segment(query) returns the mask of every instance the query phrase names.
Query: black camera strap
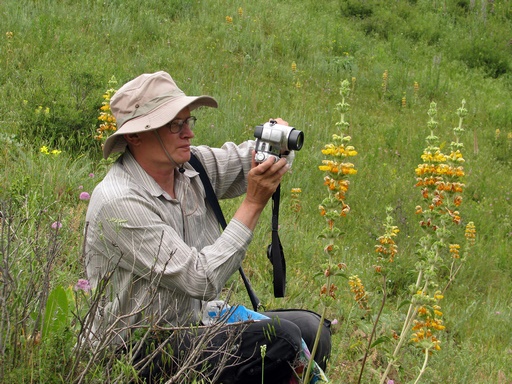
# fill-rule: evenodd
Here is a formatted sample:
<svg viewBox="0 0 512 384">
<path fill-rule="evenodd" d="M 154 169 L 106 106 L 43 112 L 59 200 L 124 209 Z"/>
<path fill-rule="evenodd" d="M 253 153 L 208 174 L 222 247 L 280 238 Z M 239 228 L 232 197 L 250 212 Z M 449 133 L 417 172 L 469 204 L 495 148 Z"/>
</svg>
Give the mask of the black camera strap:
<svg viewBox="0 0 512 384">
<path fill-rule="evenodd" d="M 273 266 L 273 273 L 274 295 L 276 297 L 285 297 L 286 273 L 286 264 L 282 244 L 281 244 L 278 232 L 278 228 L 280 196 L 280 184 L 272 196 L 272 242 L 267 249 L 267 255 Z"/>
<path fill-rule="evenodd" d="M 191 158 L 189 162 L 198 173 L 205 189 L 207 200 L 214 212 L 218 221 L 220 224 L 223 230 L 226 228 L 227 224 L 210 180 L 203 165 L 195 155 L 191 153 Z M 239 271 L 251 301 L 254 311 L 258 311 L 260 304 L 260 300 L 259 300 L 241 266 Z"/>
</svg>

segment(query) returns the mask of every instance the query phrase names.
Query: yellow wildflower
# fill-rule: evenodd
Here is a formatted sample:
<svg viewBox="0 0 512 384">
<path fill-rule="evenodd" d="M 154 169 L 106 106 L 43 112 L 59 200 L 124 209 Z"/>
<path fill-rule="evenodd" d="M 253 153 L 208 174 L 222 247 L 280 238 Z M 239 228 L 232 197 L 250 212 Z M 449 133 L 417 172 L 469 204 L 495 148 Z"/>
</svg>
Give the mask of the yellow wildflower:
<svg viewBox="0 0 512 384">
<path fill-rule="evenodd" d="M 349 284 L 351 292 L 354 294 L 354 299 L 359 305 L 361 309 L 369 310 L 368 301 L 368 295 L 362 282 L 360 278 L 356 275 L 349 276 Z"/>
<path fill-rule="evenodd" d="M 473 221 L 472 223 L 472 221 L 468 223 L 465 230 L 465 237 L 467 241 L 471 246 L 475 244 L 476 238 L 476 228 Z"/>
<path fill-rule="evenodd" d="M 454 256 L 452 257 L 457 259 L 460 258 L 459 249 L 460 251 L 460 245 L 458 244 L 450 244 L 449 247 L 449 252 Z"/>
</svg>

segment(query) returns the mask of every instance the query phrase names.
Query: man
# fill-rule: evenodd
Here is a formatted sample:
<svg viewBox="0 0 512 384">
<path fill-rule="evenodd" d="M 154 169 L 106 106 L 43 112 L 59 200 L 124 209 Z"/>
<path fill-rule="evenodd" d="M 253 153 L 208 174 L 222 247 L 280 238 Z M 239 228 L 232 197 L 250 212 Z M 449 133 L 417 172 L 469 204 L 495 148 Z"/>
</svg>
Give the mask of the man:
<svg viewBox="0 0 512 384">
<path fill-rule="evenodd" d="M 96 342 L 107 340 L 128 350 L 137 329 L 175 327 L 200 324 L 203 303 L 216 299 L 230 276 L 240 268 L 261 213 L 290 166 L 284 157 L 275 162 L 271 159 L 257 165 L 254 160 L 253 140 L 237 145 L 228 142 L 221 147 L 191 146 L 196 118 L 190 113 L 200 106 L 217 107 L 217 101 L 209 96 L 189 97 L 180 90 L 170 75 L 163 72 L 142 75 L 122 86 L 111 99 L 110 105 L 119 129 L 104 143 L 103 154 L 106 159 L 114 152 L 124 152 L 92 194 L 87 214 L 86 253 L 87 273 L 93 287 L 103 288 L 108 280 L 105 297 L 95 315 L 93 332 Z M 196 368 L 209 378 L 214 377 L 224 383 L 244 382 L 244 384 L 261 382 L 262 356 L 260 346 L 266 345 L 264 364 L 266 383 L 285 383 L 292 375 L 291 367 L 301 348 L 301 338 L 305 340 L 311 350 L 319 320 L 317 315 L 306 311 L 282 311 L 271 315 L 279 319 L 262 320 L 241 325 L 223 325 L 209 340 L 205 349 L 211 351 L 226 345 L 226 335 L 234 328 L 239 330 L 225 355 L 224 366 L 219 365 L 219 355 L 205 352 L 206 364 Z M 246 195 L 222 234 L 215 214 L 205 200 L 205 191 L 198 174 L 188 162 L 192 151 L 204 166 L 219 200 Z M 172 376 L 183 362 L 170 364 L 159 354 L 140 372 L 149 383 Z M 195 331 L 170 342 L 172 359 L 176 363 L 181 352 L 200 331 Z M 330 333 L 326 326 L 316 359 L 323 368 L 330 353 Z M 142 359 L 148 352 L 143 347 L 137 354 Z M 279 118 L 279 124 L 288 124 Z"/>
</svg>

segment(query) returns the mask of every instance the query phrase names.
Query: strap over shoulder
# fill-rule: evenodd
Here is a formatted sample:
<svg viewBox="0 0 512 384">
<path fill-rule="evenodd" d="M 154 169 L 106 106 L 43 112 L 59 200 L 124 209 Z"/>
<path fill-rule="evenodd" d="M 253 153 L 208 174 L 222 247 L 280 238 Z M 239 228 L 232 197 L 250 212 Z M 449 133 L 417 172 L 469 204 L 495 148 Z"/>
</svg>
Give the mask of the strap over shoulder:
<svg viewBox="0 0 512 384">
<path fill-rule="evenodd" d="M 216 195 L 210 180 L 203 165 L 195 155 L 191 153 L 191 158 L 189 162 L 199 174 L 201 180 L 205 189 L 206 197 L 209 204 L 213 210 L 219 223 L 224 230 L 227 225 L 226 221 Z M 252 287 L 241 266 L 239 271 L 245 286 L 254 309 L 255 312 L 260 308 L 260 301 Z"/>
</svg>

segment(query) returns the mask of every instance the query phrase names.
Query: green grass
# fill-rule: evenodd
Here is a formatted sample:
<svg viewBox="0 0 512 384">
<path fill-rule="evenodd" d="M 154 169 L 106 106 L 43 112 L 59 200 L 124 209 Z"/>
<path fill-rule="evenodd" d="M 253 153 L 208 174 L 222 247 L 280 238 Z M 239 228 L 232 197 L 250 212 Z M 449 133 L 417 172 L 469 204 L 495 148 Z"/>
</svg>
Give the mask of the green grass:
<svg viewBox="0 0 512 384">
<path fill-rule="evenodd" d="M 9 297 L 3 289 L 2 321 L 26 305 L 28 313 L 36 314 L 49 288 L 61 285 L 67 287 L 84 276 L 81 265 L 81 240 L 87 203 L 78 199 L 80 191 L 90 191 L 106 172 L 99 144 L 93 140 L 103 93 L 114 75 L 120 85 L 144 72 L 167 70 L 187 94 L 210 94 L 219 100 L 219 110 L 200 110 L 195 142 L 218 146 L 227 141 L 239 142 L 251 138 L 254 127 L 272 117 L 282 117 L 306 134 L 305 146 L 297 154 L 292 173 L 283 181 L 280 223 L 288 270 L 287 298 L 273 298 L 271 269 L 264 251 L 270 240 L 270 206 L 264 213 L 244 265 L 260 298 L 269 307 L 301 307 L 319 310 L 323 251 L 317 236 L 325 225 L 317 210 L 326 193 L 318 167 L 323 157 L 320 151 L 335 131 L 340 80 L 354 80 L 348 117 L 352 142 L 360 154 L 353 159 L 359 174 L 352 177 L 348 200 L 352 210 L 343 224 L 339 243 L 350 274 L 359 274 L 371 295 L 372 306 L 380 301 L 380 287 L 373 273 L 375 238 L 380 235 L 387 205 L 401 231 L 397 239 L 400 252 L 388 285 L 392 290 L 382 321 L 382 328 L 396 329 L 404 312 L 397 304 L 407 296 L 407 288 L 414 280 L 415 249 L 421 234 L 414 211 L 421 199 L 414 172 L 426 142 L 429 102 L 438 104 L 439 136 L 446 149 L 453 139 L 452 130 L 458 122 L 455 112 L 464 98 L 469 112 L 464 122 L 465 192 L 461 211 L 464 222 L 475 221 L 478 237 L 475 249 L 444 298 L 443 309 L 446 329 L 441 350 L 432 356 L 422 382 L 483 383 L 512 381 L 510 318 L 512 314 L 511 218 L 512 122 L 512 3 L 508 0 L 490 2 L 413 0 L 397 2 L 371 0 L 313 1 L 150 0 L 145 2 L 89 0 L 80 1 L 6 0 L 0 4 L 2 23 L 0 31 L 0 201 L 10 201 L 17 228 L 3 227 L 0 280 L 6 287 L 6 260 L 15 260 L 19 283 Z M 0 346 L 1 382 L 21 382 L 61 382 L 67 366 L 58 371 L 64 356 L 58 353 L 59 338 L 45 344 L 53 352 L 46 355 L 34 347 L 9 344 L 34 329 L 35 320 L 29 316 L 20 327 L 13 324 Z M 327 315 L 340 321 L 335 330 L 330 375 L 333 382 L 356 382 L 370 321 L 361 319 L 344 279 L 338 279 L 338 298 Z M 421 364 L 421 356 L 408 346 L 394 375 L 395 383 L 413 382 Z M 372 370 L 382 370 L 386 344 L 381 344 L 373 357 L 363 382 L 378 382 Z M 289 190 L 301 187 L 301 213 L 289 210 Z M 46 255 L 56 255 L 48 271 L 51 281 L 34 283 L 27 271 L 45 276 Z M 238 277 L 234 298 L 250 305 Z M 64 223 L 56 241 L 49 224 L 58 220 Z M 40 154 L 41 145 L 63 151 L 57 156 Z M 240 202 L 222 202 L 228 218 Z M 9 251 L 5 247 L 9 233 L 16 233 Z M 387 87 L 383 89 L 383 71 L 388 71 Z M 25 303 L 22 298 L 32 291 L 33 297 Z"/>
</svg>

